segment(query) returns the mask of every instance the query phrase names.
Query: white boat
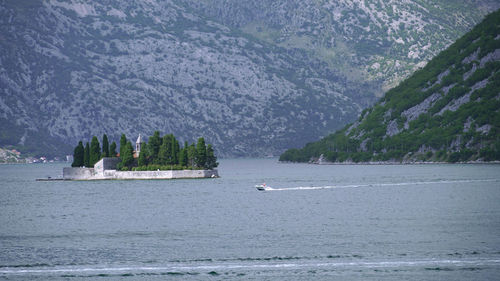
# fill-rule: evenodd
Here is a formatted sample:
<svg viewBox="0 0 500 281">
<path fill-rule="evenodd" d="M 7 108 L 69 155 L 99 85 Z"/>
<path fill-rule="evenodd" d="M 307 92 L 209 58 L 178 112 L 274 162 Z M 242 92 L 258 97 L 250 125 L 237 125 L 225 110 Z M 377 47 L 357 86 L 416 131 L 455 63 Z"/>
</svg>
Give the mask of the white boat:
<svg viewBox="0 0 500 281">
<path fill-rule="evenodd" d="M 272 188 L 268 186 L 264 183 L 263 184 L 255 185 L 256 189 L 260 191 L 262 191 L 271 190 Z"/>
</svg>

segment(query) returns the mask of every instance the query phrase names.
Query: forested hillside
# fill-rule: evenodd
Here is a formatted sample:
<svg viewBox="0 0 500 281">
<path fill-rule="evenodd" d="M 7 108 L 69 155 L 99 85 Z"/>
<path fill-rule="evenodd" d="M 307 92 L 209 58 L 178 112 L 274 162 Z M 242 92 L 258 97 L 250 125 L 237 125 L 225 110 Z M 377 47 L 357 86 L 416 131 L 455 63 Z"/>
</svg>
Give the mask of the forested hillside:
<svg viewBox="0 0 500 281">
<path fill-rule="evenodd" d="M 423 68 L 391 90 L 374 106 L 363 111 L 357 121 L 315 143 L 310 143 L 301 149 L 290 149 L 280 156 L 280 160 L 303 162 L 318 160 L 322 154 L 322 159 L 333 162 L 398 161 L 447 161 L 452 162 L 478 160 L 489 161 L 500 159 L 500 10 L 487 16 L 485 20 L 433 59 Z"/>
</svg>

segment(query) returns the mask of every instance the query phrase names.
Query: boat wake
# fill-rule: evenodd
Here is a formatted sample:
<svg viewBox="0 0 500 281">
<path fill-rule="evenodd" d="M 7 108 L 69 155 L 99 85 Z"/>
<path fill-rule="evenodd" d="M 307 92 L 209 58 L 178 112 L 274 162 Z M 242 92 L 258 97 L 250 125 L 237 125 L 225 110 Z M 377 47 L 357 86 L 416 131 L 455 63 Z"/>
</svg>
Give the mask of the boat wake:
<svg viewBox="0 0 500 281">
<path fill-rule="evenodd" d="M 305 190 L 316 190 L 325 189 L 348 188 L 354 188 L 377 187 L 384 187 L 405 186 L 420 185 L 443 184 L 470 183 L 479 182 L 495 182 L 500 180 L 494 179 L 483 179 L 481 180 L 446 180 L 434 181 L 412 182 L 390 183 L 359 184 L 349 185 L 323 186 L 309 186 L 293 187 L 273 188 L 267 187 L 266 191 L 282 191 Z"/>
</svg>

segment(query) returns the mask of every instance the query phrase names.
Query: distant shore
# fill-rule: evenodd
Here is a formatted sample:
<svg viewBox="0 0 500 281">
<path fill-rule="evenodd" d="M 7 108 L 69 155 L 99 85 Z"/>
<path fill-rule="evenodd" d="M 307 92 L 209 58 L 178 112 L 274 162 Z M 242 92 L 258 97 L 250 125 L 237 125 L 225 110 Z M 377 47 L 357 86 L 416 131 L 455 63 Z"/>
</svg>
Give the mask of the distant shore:
<svg viewBox="0 0 500 281">
<path fill-rule="evenodd" d="M 381 161 L 359 162 L 348 161 L 344 162 L 337 162 L 319 161 L 301 162 L 279 161 L 280 163 L 293 164 L 302 164 L 325 165 L 421 165 L 444 164 L 500 164 L 500 161 L 476 161 L 456 162 L 452 162 L 454 163 L 449 162 L 435 161 L 436 162 L 428 161 Z"/>
</svg>

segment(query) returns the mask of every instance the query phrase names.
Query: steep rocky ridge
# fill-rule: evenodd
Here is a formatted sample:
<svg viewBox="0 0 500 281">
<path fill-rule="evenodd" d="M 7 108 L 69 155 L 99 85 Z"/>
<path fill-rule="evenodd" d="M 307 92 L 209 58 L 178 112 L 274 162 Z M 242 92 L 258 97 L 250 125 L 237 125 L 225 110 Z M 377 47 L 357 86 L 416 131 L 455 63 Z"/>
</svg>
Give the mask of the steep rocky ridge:
<svg viewBox="0 0 500 281">
<path fill-rule="evenodd" d="M 375 0 L 250 0 L 246 1 L 232 0 L 209 0 L 203 1 L 183 0 L 199 11 L 215 18 L 221 19 L 223 23 L 239 28 L 245 32 L 277 45 L 292 49 L 301 49 L 309 51 L 319 58 L 334 65 L 353 80 L 377 80 L 382 82 L 386 90 L 395 86 L 415 70 L 420 67 L 480 21 L 485 14 L 500 8 L 499 1 L 445 1 L 421 0 L 417 1 Z"/>
<path fill-rule="evenodd" d="M 280 157 L 284 161 L 309 161 L 323 156 L 330 161 L 342 162 L 347 161 L 448 161 L 452 162 L 478 160 L 485 161 L 500 160 L 500 10 L 487 16 L 485 20 L 433 59 L 423 68 L 389 92 L 374 106 L 363 111 L 360 118 L 354 123 L 316 143 L 311 143 L 299 150 L 295 149 L 289 150 Z"/>
</svg>

